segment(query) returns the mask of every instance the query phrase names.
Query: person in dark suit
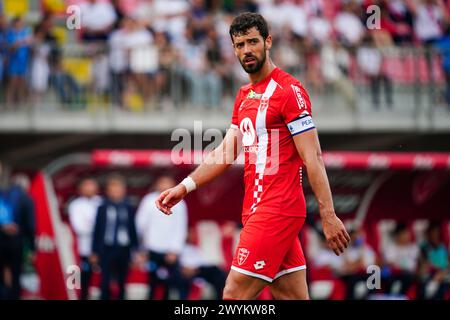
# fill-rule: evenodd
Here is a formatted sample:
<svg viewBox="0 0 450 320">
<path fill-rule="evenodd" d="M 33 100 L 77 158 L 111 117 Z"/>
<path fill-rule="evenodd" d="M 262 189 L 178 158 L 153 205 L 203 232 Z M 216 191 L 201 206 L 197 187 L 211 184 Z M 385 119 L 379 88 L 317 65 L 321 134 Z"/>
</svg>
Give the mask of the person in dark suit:
<svg viewBox="0 0 450 320">
<path fill-rule="evenodd" d="M 17 300 L 21 298 L 21 291 L 20 278 L 24 261 L 24 251 L 29 253 L 31 262 L 34 262 L 35 240 L 35 217 L 34 204 L 32 198 L 27 194 L 28 180 L 24 176 L 10 183 L 5 170 L 2 169 L 2 165 L 0 162 L 0 299 Z M 8 270 L 10 275 L 10 284 L 5 278 L 5 270 Z M 23 179 L 27 180 L 22 184 Z"/>
<path fill-rule="evenodd" d="M 116 276 L 119 288 L 119 299 L 123 300 L 125 296 L 125 281 L 127 276 L 132 255 L 137 248 L 138 244 L 134 220 L 135 210 L 128 202 L 126 196 L 126 183 L 124 178 L 119 175 L 115 174 L 108 177 L 106 183 L 106 196 L 103 204 L 99 206 L 94 229 L 91 263 L 95 265 L 99 265 L 101 269 L 101 300 L 110 300 L 110 287 L 111 277 L 114 272 Z"/>
</svg>

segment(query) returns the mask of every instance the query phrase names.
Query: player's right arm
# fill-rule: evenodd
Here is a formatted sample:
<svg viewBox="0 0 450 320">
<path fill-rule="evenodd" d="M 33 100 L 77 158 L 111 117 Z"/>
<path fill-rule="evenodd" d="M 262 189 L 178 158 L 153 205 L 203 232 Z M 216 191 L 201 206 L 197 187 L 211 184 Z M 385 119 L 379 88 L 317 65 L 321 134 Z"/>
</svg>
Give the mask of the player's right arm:
<svg viewBox="0 0 450 320">
<path fill-rule="evenodd" d="M 224 139 L 220 145 L 206 156 L 205 160 L 189 175 L 188 179 L 198 188 L 211 181 L 223 173 L 236 159 L 240 151 L 240 130 L 234 126 L 227 131 Z M 157 208 L 162 212 L 168 215 L 172 213 L 171 208 L 187 195 L 189 191 L 185 184 L 181 183 L 176 186 L 165 191 L 160 194 L 156 201 Z"/>
</svg>

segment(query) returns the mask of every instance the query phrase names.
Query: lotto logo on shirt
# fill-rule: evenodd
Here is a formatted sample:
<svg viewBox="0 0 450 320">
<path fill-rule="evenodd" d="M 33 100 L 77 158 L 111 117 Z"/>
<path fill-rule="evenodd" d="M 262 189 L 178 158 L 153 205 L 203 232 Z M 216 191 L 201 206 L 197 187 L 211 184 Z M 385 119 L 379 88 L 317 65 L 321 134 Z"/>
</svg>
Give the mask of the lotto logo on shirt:
<svg viewBox="0 0 450 320">
<path fill-rule="evenodd" d="M 305 100 L 304 100 L 302 95 L 301 90 L 298 86 L 291 84 L 291 86 L 296 96 L 297 102 L 300 110 L 302 110 L 306 109 L 306 105 Z"/>
</svg>

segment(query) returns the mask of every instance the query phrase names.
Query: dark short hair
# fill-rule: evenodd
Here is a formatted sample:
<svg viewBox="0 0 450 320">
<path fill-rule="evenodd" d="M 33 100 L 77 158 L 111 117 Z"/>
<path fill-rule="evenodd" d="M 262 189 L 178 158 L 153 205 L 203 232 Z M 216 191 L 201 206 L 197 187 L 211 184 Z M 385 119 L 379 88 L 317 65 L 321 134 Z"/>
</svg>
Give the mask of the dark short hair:
<svg viewBox="0 0 450 320">
<path fill-rule="evenodd" d="M 94 181 L 92 182 L 97 183 L 97 180 L 93 177 L 89 176 L 85 176 L 83 177 L 78 181 L 76 185 L 77 185 L 78 188 L 83 184 L 88 181 Z"/>
<path fill-rule="evenodd" d="M 233 42 L 233 36 L 244 35 L 248 33 L 251 28 L 255 27 L 259 32 L 264 40 L 266 40 L 269 34 L 269 29 L 268 25 L 266 21 L 262 15 L 255 13 L 247 12 L 237 15 L 239 16 L 235 17 L 230 27 L 229 31 L 231 39 Z"/>
<path fill-rule="evenodd" d="M 118 173 L 117 173 L 113 172 L 115 173 L 110 173 L 106 178 L 105 185 L 107 186 L 115 182 L 118 182 L 122 184 L 122 185 L 126 185 L 126 180 L 124 176 Z"/>
<path fill-rule="evenodd" d="M 408 227 L 406 223 L 402 221 L 400 223 L 399 221 L 393 231 L 393 235 L 396 236 L 405 231 L 408 231 Z"/>
<path fill-rule="evenodd" d="M 426 233 L 429 237 L 431 235 L 431 231 L 432 232 L 435 230 L 439 230 L 437 231 L 441 232 L 441 223 L 439 221 L 433 220 L 431 221 L 430 221 L 426 231 Z"/>
</svg>

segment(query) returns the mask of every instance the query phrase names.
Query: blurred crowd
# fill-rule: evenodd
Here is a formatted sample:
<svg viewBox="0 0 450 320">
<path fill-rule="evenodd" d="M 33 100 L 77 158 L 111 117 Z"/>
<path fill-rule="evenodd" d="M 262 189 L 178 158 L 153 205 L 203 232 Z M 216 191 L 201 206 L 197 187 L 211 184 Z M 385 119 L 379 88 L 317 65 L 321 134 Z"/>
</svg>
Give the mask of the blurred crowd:
<svg viewBox="0 0 450 320">
<path fill-rule="evenodd" d="M 399 221 L 387 233 L 382 235 L 381 243 L 379 248 L 374 248 L 369 244 L 366 233 L 363 228 L 349 225 L 349 231 L 351 238 L 350 248 L 340 256 L 334 256 L 326 246 L 326 242 L 323 237 L 317 251 L 311 254 L 311 263 L 316 273 L 325 274 L 328 279 L 338 279 L 343 285 L 345 292 L 342 297 L 346 299 L 365 299 L 379 297 L 383 299 L 408 299 L 412 298 L 423 299 L 436 299 L 441 300 L 450 298 L 450 282 L 449 253 L 447 245 L 444 240 L 442 221 L 428 221 L 424 234 L 423 239 L 415 239 L 409 224 Z M 378 279 L 372 275 L 378 276 Z"/>
<path fill-rule="evenodd" d="M 126 289 L 130 282 L 130 275 L 137 271 L 145 275 L 146 291 L 147 299 L 220 299 L 231 259 L 220 262 L 213 256 L 231 256 L 233 252 L 232 235 L 228 246 L 216 239 L 231 235 L 238 234 L 238 225 L 234 222 L 227 227 L 228 231 L 207 229 L 209 233 L 199 233 L 198 225 L 190 223 L 188 210 L 184 200 L 173 208 L 173 215 L 167 216 L 158 211 L 154 202 L 162 191 L 175 186 L 176 180 L 169 174 L 163 174 L 157 177 L 146 195 L 133 202 L 125 177 L 117 173 L 111 173 L 100 181 L 90 176 L 79 179 L 77 193 L 71 196 L 66 206 L 67 218 L 76 241 L 74 248 L 81 273 L 79 293 L 81 299 L 126 299 L 131 297 Z M 351 239 L 350 247 L 340 256 L 336 256 L 327 246 L 320 229 L 309 223 L 302 232 L 302 241 L 308 262 L 308 277 L 311 294 L 313 298 L 365 299 L 380 298 L 411 299 L 450 299 L 450 265 L 448 237 L 449 225 L 439 221 L 428 221 L 420 226 L 421 233 L 411 226 L 411 221 L 384 224 L 380 221 L 376 227 L 379 232 L 369 232 L 371 225 L 359 225 L 350 220 L 346 222 Z M 23 275 L 28 272 L 34 272 L 35 259 L 36 219 L 33 201 L 28 192 L 30 184 L 29 179 L 24 174 L 15 174 L 11 177 L 10 171 L 0 164 L 0 299 L 22 299 L 27 287 Z M 323 282 L 334 283 L 334 293 L 321 296 L 319 284 Z M 208 294 L 195 294 L 196 289 L 205 290 Z M 93 290 L 94 286 L 99 289 L 98 296 Z M 318 241 L 314 241 L 311 234 L 316 235 Z M 210 233 L 222 232 L 221 236 Z M 210 244 L 204 248 L 205 241 Z"/>
<path fill-rule="evenodd" d="M 9 21 L 3 16 L 0 20 L 1 63 L 0 73 L 6 84 L 5 102 L 10 108 L 31 96 L 38 103 L 51 85 L 62 104 L 86 103 L 85 91 L 93 92 L 103 101 L 125 108 L 131 108 L 139 104 L 159 107 L 164 97 L 176 105 L 183 99 L 192 107 L 219 108 L 224 94 L 233 96 L 239 86 L 248 80 L 234 56 L 228 30 L 234 16 L 245 11 L 260 12 L 269 22 L 274 39 L 273 57 L 276 64 L 304 80 L 310 89 L 320 94 L 332 89 L 343 98 L 350 109 L 356 109 L 355 78 L 364 78 L 370 89 L 372 104 L 376 109 L 382 104 L 390 107 L 394 104 L 392 67 L 386 60 L 403 48 L 415 48 L 426 61 L 431 89 L 437 80 L 432 69 L 433 57 L 439 54 L 446 87 L 440 96 L 443 101 L 450 103 L 450 18 L 450 1 L 443 0 L 234 0 L 73 0 L 69 3 L 79 4 L 81 12 L 80 30 L 75 30 L 75 38 L 70 45 L 82 45 L 84 56 L 90 58 L 89 84 L 80 84 L 76 76 L 64 67 L 64 58 L 73 54 L 58 39 L 53 27 L 58 16 L 49 11 L 43 13 L 40 21 L 32 28 L 18 16 Z M 380 98 L 382 86 L 385 93 L 384 102 Z"/>
<path fill-rule="evenodd" d="M 200 279 L 210 284 L 214 292 L 213 299 L 220 299 L 225 284 L 226 272 L 222 267 L 209 263 L 198 246 L 194 230 L 188 227 L 188 214 L 186 204 L 182 201 L 174 207 L 172 216 L 165 216 L 155 207 L 155 201 L 161 192 L 176 185 L 174 178 L 168 175 L 161 176 L 155 181 L 150 193 L 143 197 L 137 209 L 130 204 L 125 180 L 121 175 L 112 174 L 105 179 L 105 196 L 102 200 L 98 195 L 98 184 L 93 178 L 83 179 L 79 185 L 79 197 L 70 202 L 68 207 L 69 219 L 77 238 L 77 244 L 81 265 L 81 299 L 89 299 L 89 286 L 92 274 L 96 269 L 101 272 L 101 299 L 107 300 L 113 298 L 124 299 L 126 281 L 130 266 L 146 271 L 148 275 L 148 299 L 188 299 L 193 282 Z M 119 291 L 117 297 L 112 297 L 110 291 L 112 280 L 117 280 Z"/>
<path fill-rule="evenodd" d="M 112 174 L 105 180 L 105 196 L 103 200 L 98 196 L 98 183 L 91 178 L 82 179 L 79 186 L 79 197 L 70 202 L 68 209 L 71 225 L 78 239 L 78 249 L 82 263 L 82 299 L 89 298 L 89 280 L 94 269 L 101 271 L 101 299 L 125 298 L 125 281 L 130 267 L 145 270 L 148 274 L 148 299 L 188 299 L 194 282 L 199 280 L 208 283 L 215 293 L 209 298 L 220 299 L 229 267 L 210 262 L 200 246 L 195 226 L 189 226 L 187 206 L 183 201 L 173 208 L 173 214 L 169 216 L 163 214 L 155 207 L 155 201 L 161 192 L 174 186 L 177 182 L 169 175 L 162 175 L 156 179 L 148 194 L 141 199 L 136 210 L 131 206 L 127 195 L 126 182 L 120 175 Z M 328 274 L 330 279 L 337 279 L 346 292 L 339 298 L 352 299 L 366 299 L 381 295 L 385 298 L 420 299 L 450 299 L 450 269 L 449 248 L 444 239 L 442 221 L 427 221 L 421 238 L 413 238 L 410 224 L 399 221 L 385 232 L 380 234 L 380 247 L 373 248 L 368 240 L 365 229 L 349 220 L 348 228 L 351 239 L 350 247 L 340 256 L 336 256 L 328 247 L 323 237 L 316 248 L 306 242 L 305 248 L 308 258 L 310 284 L 317 279 L 317 274 Z M 111 297 L 110 287 L 113 275 L 119 285 L 119 297 Z M 368 279 L 372 273 L 370 267 L 377 267 L 379 279 Z"/>
</svg>

